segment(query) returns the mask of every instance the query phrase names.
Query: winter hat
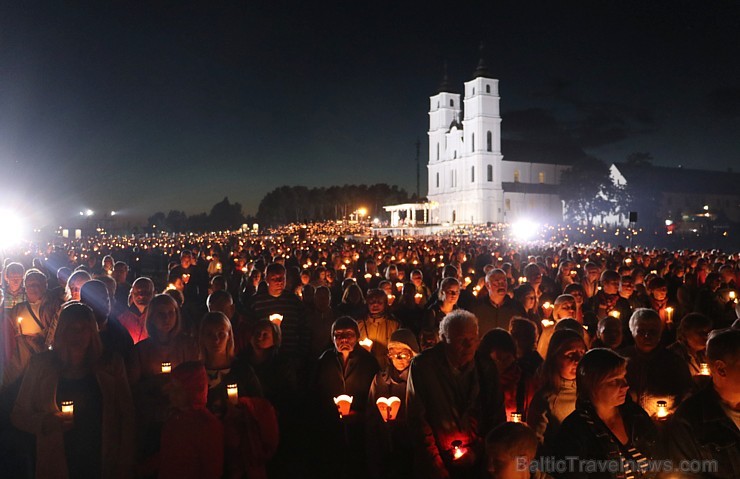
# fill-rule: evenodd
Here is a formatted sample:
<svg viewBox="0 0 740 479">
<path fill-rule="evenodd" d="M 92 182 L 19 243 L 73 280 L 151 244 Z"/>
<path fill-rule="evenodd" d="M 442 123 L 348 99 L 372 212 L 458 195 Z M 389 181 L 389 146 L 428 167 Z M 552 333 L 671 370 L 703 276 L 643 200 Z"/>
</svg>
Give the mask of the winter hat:
<svg viewBox="0 0 740 479">
<path fill-rule="evenodd" d="M 388 348 L 406 348 L 413 351 L 414 355 L 419 354 L 420 349 L 416 338 L 413 332 L 409 329 L 401 328 L 393 332 L 389 341 Z"/>
</svg>

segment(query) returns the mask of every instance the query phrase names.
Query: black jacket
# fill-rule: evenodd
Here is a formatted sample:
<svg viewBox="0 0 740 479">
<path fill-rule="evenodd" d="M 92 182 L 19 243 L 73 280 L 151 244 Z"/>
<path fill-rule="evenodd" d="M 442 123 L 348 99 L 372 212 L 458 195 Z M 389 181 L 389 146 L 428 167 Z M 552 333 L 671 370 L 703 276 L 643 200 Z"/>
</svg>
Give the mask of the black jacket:
<svg viewBox="0 0 740 479">
<path fill-rule="evenodd" d="M 685 476 L 706 478 L 727 479 L 740 477 L 740 432 L 735 424 L 725 413 L 720 404 L 720 398 L 711 384 L 686 400 L 681 404 L 669 423 L 665 440 L 669 457 L 676 464 L 684 460 L 704 460 L 717 461 L 717 471 Z"/>
</svg>

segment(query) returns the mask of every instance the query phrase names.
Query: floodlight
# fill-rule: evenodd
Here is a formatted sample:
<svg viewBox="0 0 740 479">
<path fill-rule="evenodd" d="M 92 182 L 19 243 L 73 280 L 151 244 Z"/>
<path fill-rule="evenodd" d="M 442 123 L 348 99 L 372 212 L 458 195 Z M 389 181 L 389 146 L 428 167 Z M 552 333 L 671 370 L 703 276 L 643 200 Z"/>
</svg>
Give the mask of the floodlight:
<svg viewBox="0 0 740 479">
<path fill-rule="evenodd" d="M 21 218 L 14 212 L 7 210 L 0 210 L 0 247 L 4 247 L 13 245 L 19 242 L 22 238 L 22 233 L 25 226 Z"/>
<path fill-rule="evenodd" d="M 527 219 L 523 219 L 515 222 L 511 224 L 511 233 L 516 239 L 525 241 L 534 238 L 538 232 L 539 228 L 539 224 L 533 221 Z"/>
</svg>

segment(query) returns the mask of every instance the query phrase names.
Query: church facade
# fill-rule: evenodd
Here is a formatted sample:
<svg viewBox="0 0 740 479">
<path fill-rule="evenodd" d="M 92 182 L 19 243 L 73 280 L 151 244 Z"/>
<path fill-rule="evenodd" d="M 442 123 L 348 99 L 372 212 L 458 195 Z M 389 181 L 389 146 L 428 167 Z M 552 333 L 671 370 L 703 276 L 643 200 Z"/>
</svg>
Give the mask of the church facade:
<svg viewBox="0 0 740 479">
<path fill-rule="evenodd" d="M 437 93 L 430 97 L 429 124 L 428 201 L 436 206 L 431 212 L 430 224 L 466 224 L 511 223 L 524 218 L 550 224 L 562 222 L 563 208 L 558 192 L 561 172 L 570 167 L 549 156 L 547 149 L 505 158 L 502 150 L 499 82 L 490 75 L 481 60 L 472 80 L 465 83 L 463 94 L 455 93 L 445 78 Z"/>
</svg>

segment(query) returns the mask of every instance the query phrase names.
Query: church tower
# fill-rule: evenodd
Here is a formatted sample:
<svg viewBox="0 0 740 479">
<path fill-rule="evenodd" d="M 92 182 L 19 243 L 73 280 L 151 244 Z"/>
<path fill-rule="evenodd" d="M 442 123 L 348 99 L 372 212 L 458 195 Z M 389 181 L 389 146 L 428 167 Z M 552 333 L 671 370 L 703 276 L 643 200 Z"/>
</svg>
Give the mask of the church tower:
<svg viewBox="0 0 740 479">
<path fill-rule="evenodd" d="M 460 95 L 453 90 L 449 83 L 445 66 L 444 76 L 436 94 L 430 97 L 429 119 L 430 123 L 428 134 L 429 140 L 428 185 L 428 200 L 438 202 L 440 207 L 433 215 L 433 222 L 452 222 L 453 212 L 445 206 L 451 201 L 457 190 L 457 172 L 455 166 L 456 159 L 461 156 L 462 152 L 457 144 L 462 136 L 462 126 L 459 120 L 461 111 Z M 449 135 L 454 128 L 454 134 Z"/>
<path fill-rule="evenodd" d="M 464 94 L 464 118 L 462 122 L 466 147 L 464 158 L 465 178 L 462 198 L 464 215 L 461 219 L 466 223 L 503 222 L 502 205 L 503 192 L 502 187 L 501 121 L 500 113 L 498 81 L 492 77 L 483 58 L 483 53 L 481 47 L 481 58 L 471 80 L 465 83 Z"/>
</svg>

